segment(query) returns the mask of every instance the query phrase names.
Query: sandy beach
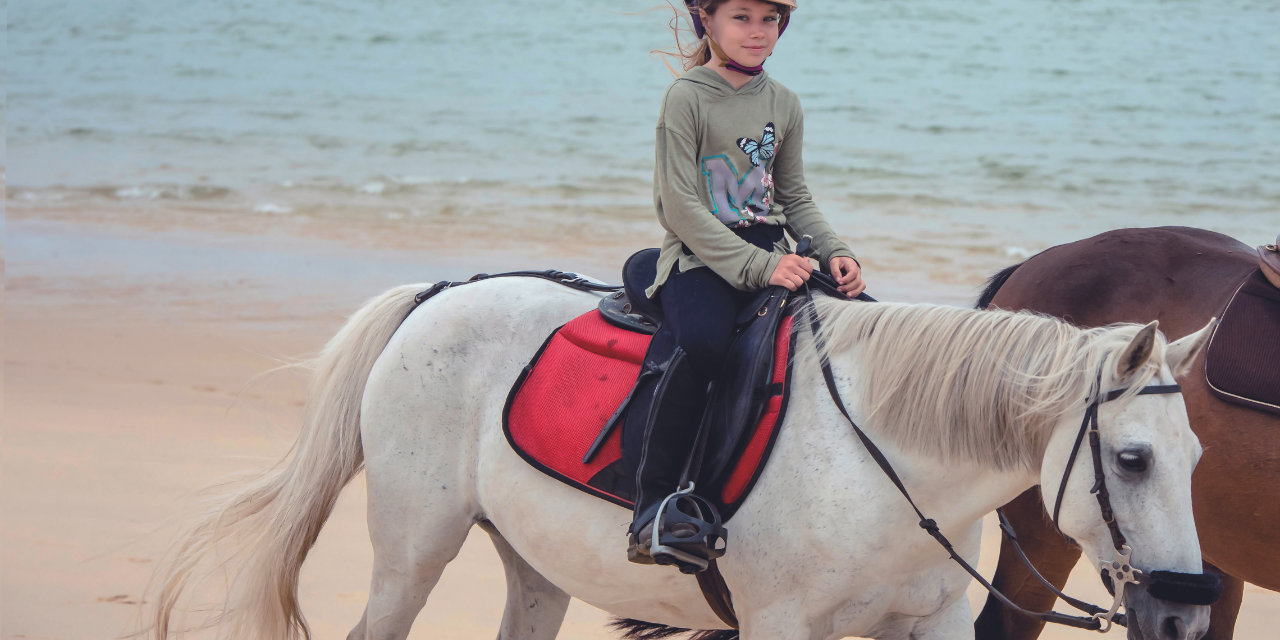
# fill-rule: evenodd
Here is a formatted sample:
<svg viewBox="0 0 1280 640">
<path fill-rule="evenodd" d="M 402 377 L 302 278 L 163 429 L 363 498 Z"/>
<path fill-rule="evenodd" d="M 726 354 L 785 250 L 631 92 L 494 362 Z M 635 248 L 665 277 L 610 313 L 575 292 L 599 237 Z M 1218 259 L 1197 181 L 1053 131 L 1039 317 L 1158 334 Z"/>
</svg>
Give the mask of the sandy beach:
<svg viewBox="0 0 1280 640">
<path fill-rule="evenodd" d="M 559 245 L 508 235 L 485 252 L 465 251 L 468 241 L 483 235 L 483 225 L 466 227 L 310 223 L 206 214 L 159 218 L 115 212 L 27 210 L 10 204 L 6 225 L 3 607 L 0 635 L 6 638 L 70 640 L 112 638 L 133 629 L 148 576 L 172 535 L 172 521 L 190 507 L 196 491 L 230 476 L 257 471 L 285 455 L 297 429 L 305 380 L 299 371 L 266 372 L 323 344 L 363 300 L 394 284 L 464 278 L 478 271 L 557 267 L 612 280 L 628 248 L 657 241 L 652 229 L 595 234 L 589 249 L 563 234 Z M 365 500 L 362 479 L 349 486 L 302 571 L 302 604 L 317 640 L 342 639 L 360 617 L 366 598 L 372 555 L 364 520 Z M 457 559 L 448 569 L 413 629 L 412 638 L 492 638 L 500 621 L 505 587 L 502 568 L 487 539 L 477 528 Z M 869 276 L 886 299 L 937 299 L 963 304 L 973 285 L 911 287 L 915 273 L 886 271 Z M 1236 637 L 1260 638 L 1280 624 L 1280 595 L 1249 586 Z M 574 601 L 559 638 L 608 639 L 605 613 Z M 1106 595 L 1088 567 L 1080 566 L 1072 592 L 1100 600 Z M 981 570 L 990 576 L 996 556 L 997 531 L 988 521 Z M 965 283 L 980 281 L 987 264 L 976 264 L 958 277 Z M 1044 638 L 1089 637 L 1085 632 L 1052 630 Z M 983 599 L 976 584 L 969 594 L 976 611 Z"/>
</svg>

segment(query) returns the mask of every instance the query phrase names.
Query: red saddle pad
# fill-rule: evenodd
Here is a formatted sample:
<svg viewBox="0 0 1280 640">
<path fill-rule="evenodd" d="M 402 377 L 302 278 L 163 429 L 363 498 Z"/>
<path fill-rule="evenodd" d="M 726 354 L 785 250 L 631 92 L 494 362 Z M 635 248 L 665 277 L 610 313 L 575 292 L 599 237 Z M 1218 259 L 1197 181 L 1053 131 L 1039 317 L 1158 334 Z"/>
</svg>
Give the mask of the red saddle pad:
<svg viewBox="0 0 1280 640">
<path fill-rule="evenodd" d="M 651 336 L 610 325 L 595 309 L 576 318 L 552 334 L 514 384 L 503 412 L 504 431 L 510 445 L 525 461 L 548 475 L 578 489 L 630 509 L 634 480 L 621 472 L 621 426 L 615 428 L 590 463 L 584 464 L 582 459 L 606 423 L 634 386 Z M 776 395 L 771 396 L 758 423 L 744 435 L 737 456 L 720 486 L 711 488 L 717 501 L 726 506 L 725 517 L 743 500 L 763 468 L 785 410 L 789 389 L 792 317 L 784 318 L 775 342 L 773 382 Z"/>
</svg>

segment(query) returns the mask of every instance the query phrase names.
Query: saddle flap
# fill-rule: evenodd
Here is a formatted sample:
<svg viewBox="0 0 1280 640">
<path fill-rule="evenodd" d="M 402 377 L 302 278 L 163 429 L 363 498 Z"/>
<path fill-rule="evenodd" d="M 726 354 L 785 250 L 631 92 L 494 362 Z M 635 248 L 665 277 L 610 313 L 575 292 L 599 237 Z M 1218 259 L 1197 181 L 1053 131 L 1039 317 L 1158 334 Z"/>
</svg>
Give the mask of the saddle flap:
<svg viewBox="0 0 1280 640">
<path fill-rule="evenodd" d="M 1258 247 L 1259 261 L 1259 266 L 1262 271 L 1265 278 L 1274 286 L 1280 288 L 1280 246 L 1280 236 L 1277 236 L 1276 244 L 1266 245 Z"/>
<path fill-rule="evenodd" d="M 1280 415 L 1280 290 L 1263 277 L 1267 269 L 1254 270 L 1243 282 L 1226 306 L 1205 350 L 1205 375 L 1210 391 L 1221 400 Z"/>
<path fill-rule="evenodd" d="M 743 433 L 757 424 L 772 393 L 776 339 L 784 317 L 789 293 L 785 288 L 776 286 L 768 289 L 758 305 L 747 306 L 746 323 L 735 338 L 720 372 L 712 386 L 705 418 L 710 442 L 729 445 L 707 452 L 700 478 L 703 483 L 716 482 L 726 470 L 745 441 Z"/>
</svg>

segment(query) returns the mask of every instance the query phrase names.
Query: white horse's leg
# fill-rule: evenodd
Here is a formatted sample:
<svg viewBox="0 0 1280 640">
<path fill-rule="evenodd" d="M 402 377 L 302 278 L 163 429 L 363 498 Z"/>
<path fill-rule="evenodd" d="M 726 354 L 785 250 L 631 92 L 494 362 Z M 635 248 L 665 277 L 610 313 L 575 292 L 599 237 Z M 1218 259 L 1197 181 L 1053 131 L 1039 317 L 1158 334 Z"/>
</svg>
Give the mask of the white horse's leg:
<svg viewBox="0 0 1280 640">
<path fill-rule="evenodd" d="M 363 618 L 348 636 L 348 640 L 403 640 L 448 563 L 457 556 L 473 523 L 471 508 L 459 491 L 409 492 L 394 478 L 387 478 L 370 467 L 368 484 L 370 537 L 374 551 L 374 565 L 369 598 Z"/>
<path fill-rule="evenodd" d="M 520 556 L 491 524 L 482 521 L 481 526 L 490 535 L 499 556 L 503 561 L 507 582 L 507 600 L 497 640 L 513 640 L 517 638 L 531 640 L 554 640 L 561 626 L 571 599 L 569 595 L 550 582 L 535 570 Z"/>
<path fill-rule="evenodd" d="M 454 398 L 467 398 L 461 390 L 449 384 L 450 372 L 409 359 L 406 352 L 423 348 L 426 340 L 408 337 L 403 329 L 424 320 L 413 315 L 389 343 L 371 371 L 361 410 L 361 434 L 366 463 L 369 532 L 374 552 L 374 564 L 369 599 L 363 621 L 352 632 L 348 640 L 403 640 L 448 563 L 457 556 L 472 526 L 482 517 L 474 499 L 474 462 L 466 442 L 476 436 L 459 416 Z"/>
</svg>

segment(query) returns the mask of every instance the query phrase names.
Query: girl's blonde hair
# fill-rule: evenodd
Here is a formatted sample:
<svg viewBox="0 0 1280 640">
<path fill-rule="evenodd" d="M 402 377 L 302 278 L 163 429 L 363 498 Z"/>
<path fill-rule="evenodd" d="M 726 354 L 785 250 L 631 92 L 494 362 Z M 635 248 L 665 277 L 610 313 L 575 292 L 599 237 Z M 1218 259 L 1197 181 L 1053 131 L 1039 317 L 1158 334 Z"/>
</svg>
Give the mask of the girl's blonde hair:
<svg viewBox="0 0 1280 640">
<path fill-rule="evenodd" d="M 697 40 L 691 15 L 684 5 L 680 9 L 668 2 L 673 14 L 670 24 L 676 43 L 674 48 L 653 50 L 650 54 L 659 58 L 672 74 L 678 77 L 681 73 L 708 62 L 712 55 L 707 36 Z M 696 7 L 711 15 L 728 0 L 696 0 Z M 779 23 L 783 22 L 791 10 L 790 6 L 776 5 Z M 681 39 L 682 32 L 695 42 L 686 45 Z M 679 69 L 672 65 L 673 60 L 677 62 Z"/>
</svg>

